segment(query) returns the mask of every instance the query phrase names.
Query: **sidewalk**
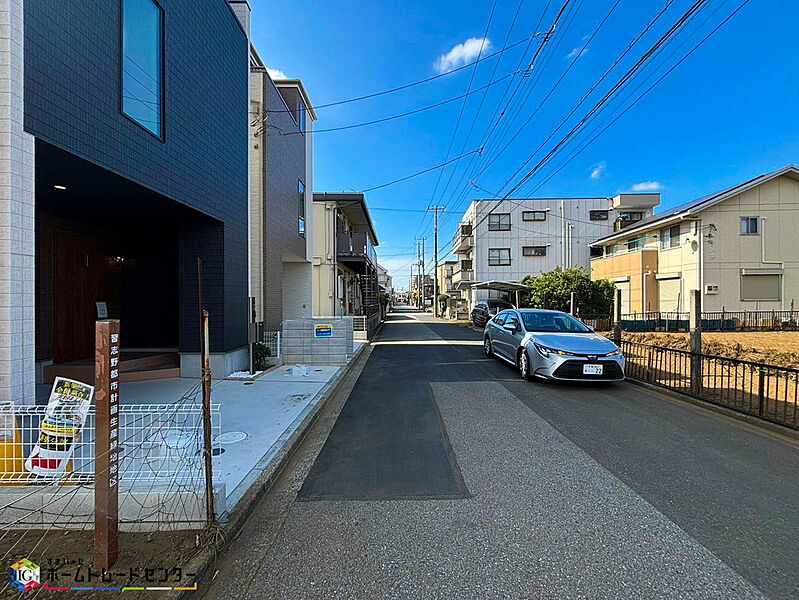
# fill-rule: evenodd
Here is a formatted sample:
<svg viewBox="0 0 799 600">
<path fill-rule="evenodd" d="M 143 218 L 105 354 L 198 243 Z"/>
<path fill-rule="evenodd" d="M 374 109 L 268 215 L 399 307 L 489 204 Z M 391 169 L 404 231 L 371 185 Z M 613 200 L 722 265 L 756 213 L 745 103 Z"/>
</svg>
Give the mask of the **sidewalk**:
<svg viewBox="0 0 799 600">
<path fill-rule="evenodd" d="M 219 380 L 212 383 L 211 402 L 221 404 L 221 433 L 215 437 L 213 445 L 215 452 L 213 459 L 215 487 L 225 485 L 225 512 L 230 512 L 302 424 L 306 415 L 322 400 L 331 384 L 347 367 L 310 365 L 308 376 L 293 375 L 291 365 L 282 365 L 253 381 Z M 199 381 L 188 377 L 121 384 L 120 396 L 121 404 L 170 404 L 177 401 Z M 354 361 L 365 345 L 356 343 Z M 202 397 L 198 394 L 194 402 L 199 403 Z"/>
</svg>

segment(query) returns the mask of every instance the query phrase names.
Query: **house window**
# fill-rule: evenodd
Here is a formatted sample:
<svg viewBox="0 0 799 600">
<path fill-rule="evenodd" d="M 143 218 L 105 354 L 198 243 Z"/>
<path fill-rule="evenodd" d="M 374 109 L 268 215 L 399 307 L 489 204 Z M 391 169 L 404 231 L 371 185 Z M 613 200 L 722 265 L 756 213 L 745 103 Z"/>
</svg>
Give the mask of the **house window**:
<svg viewBox="0 0 799 600">
<path fill-rule="evenodd" d="M 639 211 L 634 211 L 632 212 L 623 212 L 619 214 L 619 220 L 627 224 L 639 221 L 643 219 L 643 213 Z"/>
<path fill-rule="evenodd" d="M 741 217 L 741 235 L 756 235 L 759 233 L 758 228 L 758 217 Z"/>
<path fill-rule="evenodd" d="M 626 243 L 627 251 L 630 252 L 638 250 L 642 247 L 642 243 L 640 239 L 634 239 L 636 240 L 631 240 Z"/>
<path fill-rule="evenodd" d="M 525 246 L 522 248 L 523 252 L 523 256 L 546 256 L 547 252 L 547 246 Z"/>
<path fill-rule="evenodd" d="M 589 210 L 589 217 L 591 221 L 607 221 L 609 217 L 609 210 Z"/>
<path fill-rule="evenodd" d="M 547 211 L 522 211 L 522 221 L 545 221 L 547 216 Z"/>
<path fill-rule="evenodd" d="M 498 213 L 496 214 L 489 214 L 489 226 L 488 224 L 489 231 L 507 231 L 511 229 L 510 220 L 510 213 Z"/>
<path fill-rule="evenodd" d="M 781 301 L 781 275 L 777 274 L 741 274 L 741 301 Z"/>
<path fill-rule="evenodd" d="M 298 230 L 300 235 L 305 235 L 305 185 L 300 179 L 298 182 Z"/>
<path fill-rule="evenodd" d="M 675 225 L 661 230 L 661 249 L 668 249 L 678 247 L 680 246 L 680 225 Z"/>
<path fill-rule="evenodd" d="M 299 131 L 304 134 L 306 130 L 306 108 L 304 102 L 300 98 L 298 101 L 298 121 Z"/>
<path fill-rule="evenodd" d="M 122 39 L 121 82 L 122 94 L 121 109 L 123 114 L 154 135 L 159 138 L 163 137 L 162 119 L 163 111 L 163 12 L 160 6 L 152 0 L 122 0 Z"/>
<path fill-rule="evenodd" d="M 511 263 L 510 252 L 510 248 L 491 248 L 489 251 L 488 262 L 489 266 L 509 266 Z"/>
</svg>

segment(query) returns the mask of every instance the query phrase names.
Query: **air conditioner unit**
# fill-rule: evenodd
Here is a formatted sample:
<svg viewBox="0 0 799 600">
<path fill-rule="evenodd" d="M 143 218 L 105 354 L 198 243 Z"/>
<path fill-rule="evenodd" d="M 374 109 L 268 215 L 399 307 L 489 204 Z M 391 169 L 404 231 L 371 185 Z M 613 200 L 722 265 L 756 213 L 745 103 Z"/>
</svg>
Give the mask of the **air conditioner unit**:
<svg viewBox="0 0 799 600">
<path fill-rule="evenodd" d="M 709 295 L 718 293 L 718 285 L 715 285 L 709 284 L 707 285 L 706 286 L 705 293 Z"/>
</svg>

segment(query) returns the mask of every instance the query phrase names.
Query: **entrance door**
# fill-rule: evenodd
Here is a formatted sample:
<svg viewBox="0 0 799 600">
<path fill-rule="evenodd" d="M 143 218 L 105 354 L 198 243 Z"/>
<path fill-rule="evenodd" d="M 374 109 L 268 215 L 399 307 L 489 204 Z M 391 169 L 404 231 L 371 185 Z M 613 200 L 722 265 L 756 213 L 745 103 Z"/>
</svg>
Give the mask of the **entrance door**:
<svg viewBox="0 0 799 600">
<path fill-rule="evenodd" d="M 95 302 L 100 300 L 104 269 L 104 256 L 99 242 L 87 236 L 77 233 L 65 231 L 55 231 L 54 239 L 54 363 L 60 363 L 74 361 L 93 357 L 94 351 L 94 324 L 97 315 Z"/>
</svg>

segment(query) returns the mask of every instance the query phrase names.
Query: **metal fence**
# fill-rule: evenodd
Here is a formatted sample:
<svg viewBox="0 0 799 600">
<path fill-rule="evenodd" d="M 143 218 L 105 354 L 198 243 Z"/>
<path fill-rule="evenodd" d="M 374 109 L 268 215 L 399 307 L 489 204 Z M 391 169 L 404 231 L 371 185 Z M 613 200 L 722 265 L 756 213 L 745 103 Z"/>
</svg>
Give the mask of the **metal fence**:
<svg viewBox="0 0 799 600">
<path fill-rule="evenodd" d="M 271 357 L 277 357 L 281 356 L 281 331 L 264 331 L 260 342 L 264 344 L 269 348 Z"/>
<path fill-rule="evenodd" d="M 625 370 L 629 377 L 693 396 L 703 400 L 799 430 L 799 369 L 790 368 L 703 354 L 695 354 L 685 350 L 621 341 L 621 349 L 627 361 Z M 692 371 L 696 378 L 692 382 Z"/>
<path fill-rule="evenodd" d="M 121 483 L 148 483 L 200 481 L 204 477 L 202 404 L 137 404 L 119 406 L 119 479 Z M 39 436 L 41 424 L 45 414 L 46 405 L 13 407 L 13 440 L 3 441 L 3 452 L 0 458 L 0 485 L 18 483 L 46 485 L 52 483 L 50 479 L 34 475 L 24 469 L 24 464 Z M 89 412 L 80 438 L 75 444 L 72 459 L 62 482 L 81 484 L 93 482 L 95 473 L 95 414 L 93 406 Z M 212 434 L 217 435 L 221 430 L 220 404 L 211 404 Z"/>
<path fill-rule="evenodd" d="M 799 310 L 775 311 L 710 311 L 701 313 L 701 326 L 703 331 L 729 332 L 754 331 L 786 331 L 799 330 Z M 622 313 L 620 323 L 622 330 L 632 332 L 689 332 L 689 312 L 641 312 L 639 313 Z M 586 315 L 580 317 L 583 322 L 599 331 L 607 331 L 613 328 L 612 315 Z"/>
</svg>

